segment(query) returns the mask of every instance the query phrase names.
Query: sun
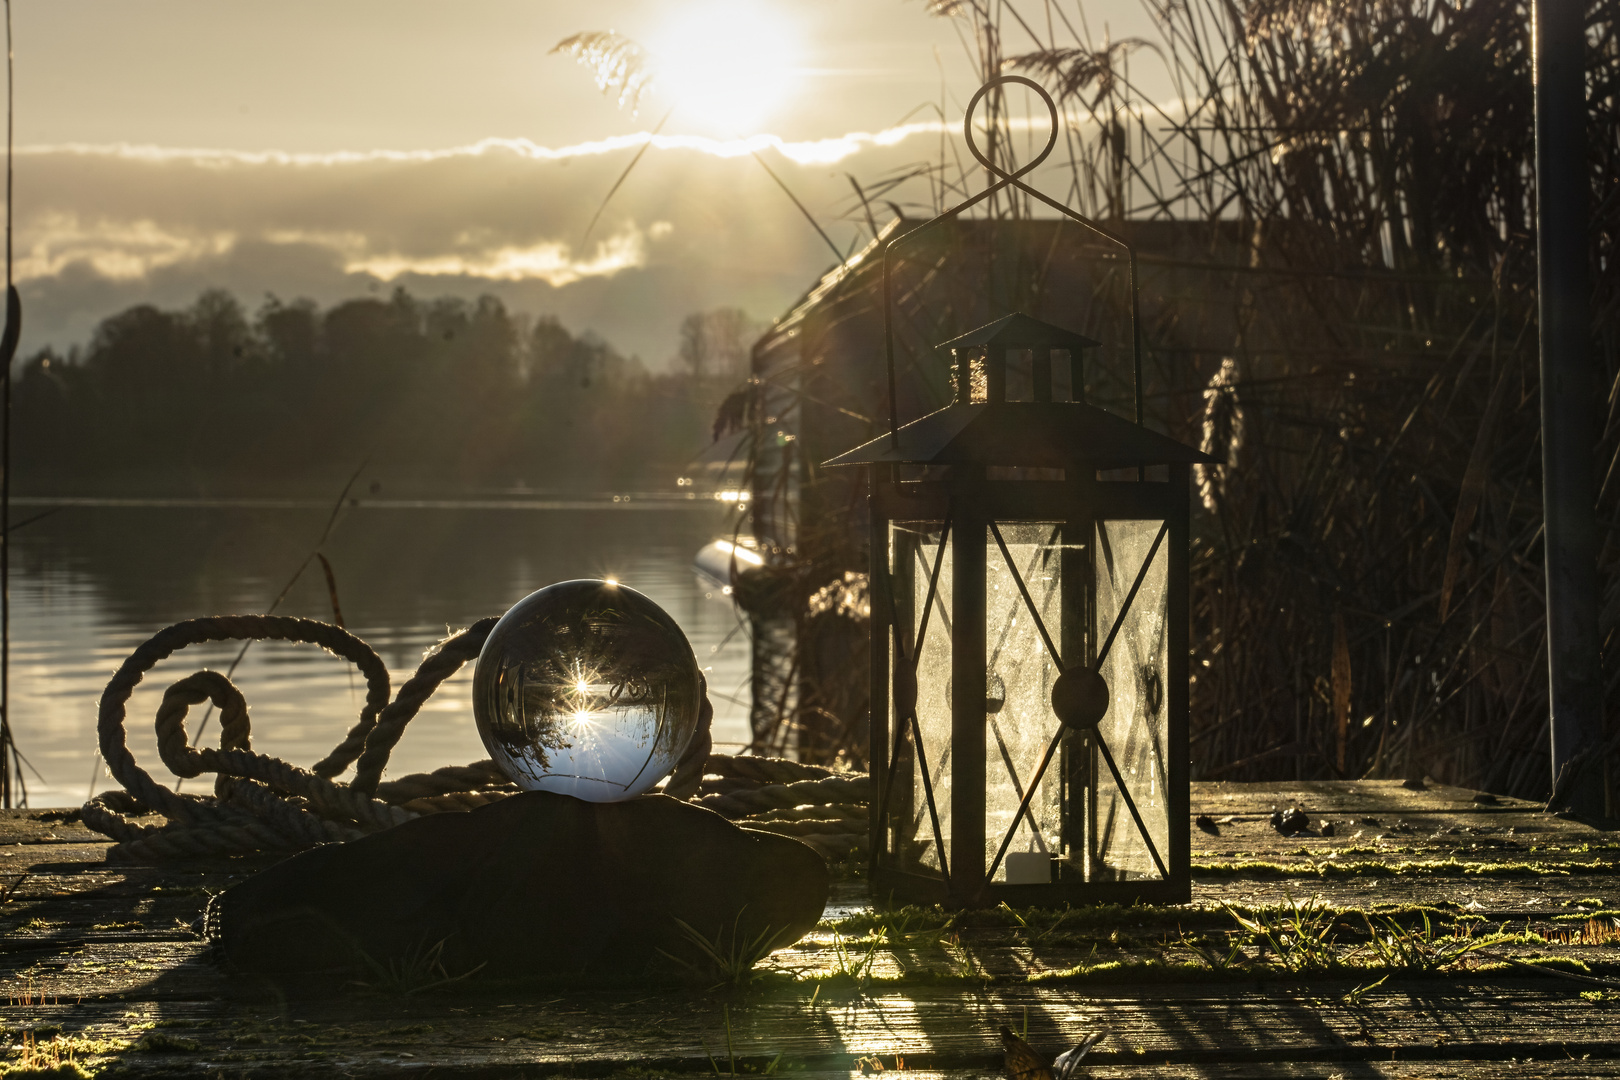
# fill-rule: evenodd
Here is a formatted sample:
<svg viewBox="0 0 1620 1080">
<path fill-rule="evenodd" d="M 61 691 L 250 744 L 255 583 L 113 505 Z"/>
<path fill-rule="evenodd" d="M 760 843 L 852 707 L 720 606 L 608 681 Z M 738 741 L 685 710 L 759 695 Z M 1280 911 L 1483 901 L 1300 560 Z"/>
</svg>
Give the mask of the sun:
<svg viewBox="0 0 1620 1080">
<path fill-rule="evenodd" d="M 800 56 L 797 30 L 787 18 L 757 0 L 709 0 L 693 4 L 671 4 L 669 21 L 647 42 L 656 69 L 659 91 L 687 122 L 699 122 L 728 137 L 754 134 L 758 125 L 787 100 L 798 79 Z"/>
</svg>

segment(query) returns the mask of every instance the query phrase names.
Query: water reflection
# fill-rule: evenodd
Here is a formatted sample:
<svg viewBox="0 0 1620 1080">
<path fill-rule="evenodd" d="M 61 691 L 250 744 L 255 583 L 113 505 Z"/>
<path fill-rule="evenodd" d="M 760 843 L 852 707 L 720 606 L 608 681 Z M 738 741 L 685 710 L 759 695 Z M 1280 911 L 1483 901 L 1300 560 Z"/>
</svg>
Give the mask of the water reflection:
<svg viewBox="0 0 1620 1080">
<path fill-rule="evenodd" d="M 39 774 L 26 773 L 31 806 L 77 805 L 91 787 L 97 700 L 112 671 L 134 647 L 164 625 L 201 615 L 265 611 L 321 534 L 330 509 L 313 505 L 124 505 L 70 505 L 17 531 L 13 557 L 11 702 L 17 743 Z M 691 572 L 692 556 L 703 543 L 731 532 L 726 510 L 712 503 L 649 505 L 645 501 L 601 508 L 427 506 L 371 502 L 346 510 L 323 550 L 331 561 L 346 624 L 381 654 L 398 688 L 433 642 L 475 619 L 500 613 L 533 590 L 568 577 L 613 577 L 647 594 L 665 608 L 686 632 L 713 688 L 717 749 L 746 740 L 748 643 L 729 600 L 707 594 Z M 255 643 L 234 676 L 251 706 L 254 748 L 306 767 L 326 754 L 352 723 L 363 701 L 364 683 L 345 664 L 311 645 Z M 485 758 L 471 715 L 470 665 L 442 687 L 405 733 L 390 762 L 391 776 Z M 173 782 L 157 757 L 150 722 L 165 686 L 199 668 L 227 669 L 240 645 L 190 647 L 149 673 L 129 705 L 129 741 L 138 761 L 163 782 Z M 311 563 L 278 612 L 330 620 L 332 611 L 320 565 Z M 22 520 L 50 506 L 24 504 L 13 511 Z"/>
</svg>

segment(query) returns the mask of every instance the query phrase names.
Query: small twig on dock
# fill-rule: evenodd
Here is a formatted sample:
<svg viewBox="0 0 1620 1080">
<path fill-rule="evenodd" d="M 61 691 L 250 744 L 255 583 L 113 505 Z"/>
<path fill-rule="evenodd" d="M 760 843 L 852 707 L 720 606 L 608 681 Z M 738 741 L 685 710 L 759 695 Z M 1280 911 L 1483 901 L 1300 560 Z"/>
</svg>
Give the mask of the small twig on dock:
<svg viewBox="0 0 1620 1080">
<path fill-rule="evenodd" d="M 1533 971 L 1537 973 L 1610 988 L 1620 989 L 1620 980 L 1608 979 L 1569 972 L 1536 964 L 1513 957 L 1497 956 L 1493 954 L 1483 954 L 1502 960 L 1511 965 Z"/>
<path fill-rule="evenodd" d="M 24 872 L 14 875 L 8 875 L 17 878 L 9 885 L 4 887 L 0 892 L 0 905 L 9 902 L 13 895 L 28 878 L 30 873 Z"/>
</svg>

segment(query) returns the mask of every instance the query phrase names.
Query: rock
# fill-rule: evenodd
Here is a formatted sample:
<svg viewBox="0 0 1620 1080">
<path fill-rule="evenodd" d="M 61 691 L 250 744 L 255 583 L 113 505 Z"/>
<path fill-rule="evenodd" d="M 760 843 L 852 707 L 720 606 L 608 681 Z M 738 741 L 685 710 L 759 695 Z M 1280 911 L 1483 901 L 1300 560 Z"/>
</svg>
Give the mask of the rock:
<svg viewBox="0 0 1620 1080">
<path fill-rule="evenodd" d="M 831 886 L 826 864 L 811 848 L 791 838 L 742 829 L 711 811 L 658 794 L 598 805 L 551 792 L 528 792 L 467 812 L 436 813 L 358 840 L 304 851 L 224 892 L 209 907 L 208 930 L 228 964 L 254 972 L 355 974 L 433 964 L 449 979 L 478 969 L 478 979 L 638 975 L 662 960 L 659 949 L 690 962 L 699 961 L 700 948 L 676 921 L 686 922 L 725 955 L 763 938 L 785 947 L 811 929 L 821 916 Z"/>
<path fill-rule="evenodd" d="M 1291 807 L 1285 811 L 1273 811 L 1270 820 L 1271 826 L 1283 836 L 1293 836 L 1308 829 L 1310 825 L 1310 820 L 1307 814 L 1301 809 L 1297 807 Z"/>
</svg>

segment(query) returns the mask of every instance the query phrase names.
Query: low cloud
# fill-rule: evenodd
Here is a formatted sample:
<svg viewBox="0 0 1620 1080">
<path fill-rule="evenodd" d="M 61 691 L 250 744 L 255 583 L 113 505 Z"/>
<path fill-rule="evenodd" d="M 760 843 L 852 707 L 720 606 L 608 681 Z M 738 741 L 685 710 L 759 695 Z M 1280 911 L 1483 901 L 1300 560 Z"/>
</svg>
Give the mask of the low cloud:
<svg viewBox="0 0 1620 1080">
<path fill-rule="evenodd" d="M 590 277 L 608 277 L 647 264 L 647 241 L 666 238 L 671 230 L 668 222 L 656 222 L 645 231 L 627 222 L 615 234 L 595 244 L 589 255 L 576 255 L 572 246 L 564 241 L 548 241 L 525 246 L 501 245 L 492 247 L 478 244 L 478 237 L 464 234 L 458 251 L 418 256 L 394 251 L 372 251 L 366 236 L 354 233 L 324 235 L 279 232 L 264 238 L 274 243 L 304 243 L 333 250 L 342 256 L 344 272 L 392 282 L 406 274 L 431 277 L 472 277 L 504 282 L 538 280 L 558 289 Z"/>
<path fill-rule="evenodd" d="M 82 219 L 77 213 L 54 211 L 29 220 L 21 229 L 14 274 L 20 281 L 56 276 L 74 264 L 83 264 L 99 275 L 119 282 L 143 278 L 160 268 L 223 254 L 236 243 L 237 233 L 214 230 L 174 230 L 148 218 L 130 221 Z"/>
</svg>

